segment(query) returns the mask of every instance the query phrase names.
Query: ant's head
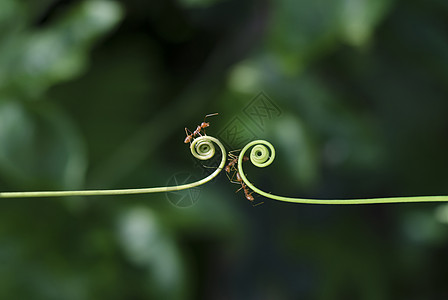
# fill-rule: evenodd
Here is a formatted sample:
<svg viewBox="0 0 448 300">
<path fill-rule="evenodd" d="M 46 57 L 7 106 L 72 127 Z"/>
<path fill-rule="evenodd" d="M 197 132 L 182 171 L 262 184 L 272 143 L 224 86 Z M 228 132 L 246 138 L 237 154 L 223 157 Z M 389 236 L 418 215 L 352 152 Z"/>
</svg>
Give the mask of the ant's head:
<svg viewBox="0 0 448 300">
<path fill-rule="evenodd" d="M 254 197 L 250 194 L 247 194 L 246 197 L 246 199 L 250 201 L 254 201 Z"/>
<path fill-rule="evenodd" d="M 230 167 L 228 164 L 225 168 L 225 171 L 228 173 L 230 173 Z"/>
<path fill-rule="evenodd" d="M 211 125 L 207 122 L 202 122 L 200 126 L 201 128 L 205 128 L 210 126 Z"/>
<path fill-rule="evenodd" d="M 192 137 L 193 136 L 189 135 L 185 138 L 184 143 L 190 143 L 192 138 Z"/>
</svg>

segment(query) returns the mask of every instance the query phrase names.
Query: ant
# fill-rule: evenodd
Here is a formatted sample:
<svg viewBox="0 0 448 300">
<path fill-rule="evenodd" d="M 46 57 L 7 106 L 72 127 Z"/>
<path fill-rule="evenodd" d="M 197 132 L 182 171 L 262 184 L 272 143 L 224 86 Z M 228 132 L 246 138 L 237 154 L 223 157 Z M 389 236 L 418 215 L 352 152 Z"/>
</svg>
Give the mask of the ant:
<svg viewBox="0 0 448 300">
<path fill-rule="evenodd" d="M 241 184 L 241 186 L 237 191 L 236 189 L 236 193 L 241 190 L 244 192 L 246 199 L 250 201 L 253 207 L 265 203 L 263 202 L 259 202 L 261 203 L 254 204 L 254 198 L 252 195 L 253 191 L 250 191 L 250 190 L 246 184 L 245 184 L 240 175 L 239 171 L 236 171 L 236 181 L 233 181 L 231 180 L 232 183 Z"/>
<path fill-rule="evenodd" d="M 204 131 L 204 136 L 205 134 L 205 128 L 209 127 L 211 125 L 207 122 L 205 122 L 205 119 L 210 116 L 218 115 L 218 113 L 212 113 L 214 114 L 209 114 L 204 117 L 204 121 L 199 125 L 197 127 L 195 131 L 189 134 L 189 130 L 186 128 L 185 127 L 186 139 L 185 137 L 184 143 L 191 143 L 192 139 L 199 135 L 200 137 L 201 133 L 199 132 Z"/>
<path fill-rule="evenodd" d="M 228 155 L 229 157 L 229 163 L 226 165 L 225 170 L 228 173 L 232 172 L 230 171 L 235 171 L 237 170 L 236 165 L 237 165 L 239 156 L 230 153 L 235 151 L 230 151 Z M 246 156 L 243 157 L 243 162 L 247 161 L 250 159 Z M 237 151 L 239 150 L 234 150 Z"/>
<path fill-rule="evenodd" d="M 226 174 L 229 179 L 231 183 L 240 184 L 241 184 L 241 186 L 236 192 L 236 193 L 241 190 L 244 192 L 246 199 L 250 201 L 254 207 L 263 203 L 265 202 L 263 202 L 255 204 L 253 203 L 254 199 L 252 195 L 253 191 L 250 191 L 250 190 L 244 182 L 241 177 L 239 172 L 236 167 L 238 160 L 239 156 L 235 155 L 230 152 L 229 153 L 229 163 L 226 165 L 225 170 L 228 173 L 232 172 L 230 171 L 235 171 L 234 175 L 230 178 L 229 175 Z M 243 156 L 243 162 L 249 160 L 248 156 Z M 236 175 L 236 181 L 232 180 Z"/>
</svg>

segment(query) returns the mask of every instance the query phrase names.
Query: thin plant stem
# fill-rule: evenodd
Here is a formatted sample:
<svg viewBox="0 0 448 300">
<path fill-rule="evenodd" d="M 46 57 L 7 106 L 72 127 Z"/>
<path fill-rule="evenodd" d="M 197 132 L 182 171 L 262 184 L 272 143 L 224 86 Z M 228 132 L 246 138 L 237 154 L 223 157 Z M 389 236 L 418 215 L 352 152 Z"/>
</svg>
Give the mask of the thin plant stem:
<svg viewBox="0 0 448 300">
<path fill-rule="evenodd" d="M 20 192 L 0 192 L 0 198 L 24 198 L 47 197 L 83 196 L 118 195 L 143 194 L 150 193 L 166 192 L 183 190 L 199 186 L 208 182 L 217 176 L 224 167 L 226 160 L 226 152 L 225 148 L 219 140 L 210 136 L 204 136 L 197 138 L 191 143 L 190 148 L 193 155 L 197 158 L 203 160 L 209 159 L 215 155 L 215 148 L 212 143 L 214 143 L 218 145 L 221 151 L 222 155 L 221 163 L 215 171 L 207 177 L 195 182 L 181 185 L 164 187 L 143 188 L 121 189 L 91 190 L 56 191 L 42 191 Z"/>
<path fill-rule="evenodd" d="M 275 149 L 269 142 L 262 140 L 256 140 L 249 143 L 241 150 L 238 161 L 238 170 L 242 179 L 247 186 L 255 192 L 267 198 L 287 202 L 309 204 L 336 204 L 340 205 L 357 204 L 369 204 L 392 203 L 430 202 L 444 202 L 448 201 L 448 196 L 421 196 L 399 197 L 372 198 L 360 199 L 336 199 L 332 200 L 328 199 L 314 199 L 296 198 L 274 195 L 261 190 L 254 186 L 246 177 L 243 168 L 243 156 L 250 147 L 254 146 L 250 155 L 250 159 L 253 164 L 258 167 L 265 167 L 272 163 L 275 157 Z"/>
</svg>

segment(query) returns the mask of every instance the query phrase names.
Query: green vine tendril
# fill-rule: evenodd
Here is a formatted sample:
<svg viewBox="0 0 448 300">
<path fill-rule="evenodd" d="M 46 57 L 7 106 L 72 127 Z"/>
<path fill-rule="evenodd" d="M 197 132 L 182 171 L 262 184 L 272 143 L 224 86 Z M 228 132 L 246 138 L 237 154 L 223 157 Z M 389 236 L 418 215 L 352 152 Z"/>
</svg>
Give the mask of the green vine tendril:
<svg viewBox="0 0 448 300">
<path fill-rule="evenodd" d="M 207 160 L 211 158 L 215 155 L 215 148 L 214 144 L 218 145 L 222 153 L 221 162 L 217 169 L 207 177 L 192 183 L 174 186 L 146 188 L 124 189 L 92 190 L 60 191 L 13 192 L 0 192 L 0 198 L 52 197 L 73 196 L 115 195 L 154 193 L 175 191 L 187 189 L 199 186 L 208 182 L 217 176 L 223 170 L 226 160 L 226 150 L 219 140 L 210 136 L 202 136 L 193 140 L 190 146 L 190 149 L 193 156 L 201 160 Z M 249 156 L 252 163 L 256 166 L 261 168 L 270 165 L 273 161 L 275 157 L 275 149 L 269 142 L 262 140 L 256 140 L 249 143 L 241 150 L 238 160 L 238 171 L 244 183 L 253 191 L 267 198 L 286 202 L 310 204 L 368 204 L 391 203 L 430 202 L 441 202 L 448 201 L 448 196 L 424 196 L 402 197 L 375 198 L 357 199 L 342 199 L 332 200 L 295 198 L 273 195 L 257 188 L 247 179 L 243 169 L 243 158 L 248 149 L 253 147 Z"/>
<path fill-rule="evenodd" d="M 357 199 L 345 199 L 329 200 L 311 199 L 295 198 L 273 195 L 263 191 L 254 186 L 247 178 L 243 170 L 243 158 L 248 149 L 253 146 L 250 156 L 250 160 L 256 167 L 265 167 L 271 164 L 275 157 L 275 149 L 269 142 L 262 140 L 256 140 L 247 144 L 240 152 L 238 162 L 238 171 L 245 184 L 256 193 L 268 198 L 280 201 L 296 203 L 313 204 L 368 204 L 391 203 L 429 202 L 439 202 L 448 201 L 448 196 L 424 196 L 402 197 L 377 198 Z"/>
<path fill-rule="evenodd" d="M 217 169 L 211 174 L 201 180 L 192 183 L 175 186 L 146 188 L 126 189 L 100 190 L 88 190 L 66 191 L 47 191 L 25 192 L 4 192 L 0 193 L 0 198 L 14 198 L 37 197 L 51 197 L 74 196 L 114 195 L 120 195 L 152 193 L 175 191 L 192 188 L 206 183 L 216 177 L 222 170 L 226 161 L 226 152 L 225 148 L 219 140 L 210 136 L 202 136 L 195 139 L 190 145 L 190 149 L 193 156 L 201 160 L 207 160 L 211 158 L 215 155 L 215 147 L 213 143 L 218 145 L 222 153 L 222 157 L 221 162 Z"/>
</svg>

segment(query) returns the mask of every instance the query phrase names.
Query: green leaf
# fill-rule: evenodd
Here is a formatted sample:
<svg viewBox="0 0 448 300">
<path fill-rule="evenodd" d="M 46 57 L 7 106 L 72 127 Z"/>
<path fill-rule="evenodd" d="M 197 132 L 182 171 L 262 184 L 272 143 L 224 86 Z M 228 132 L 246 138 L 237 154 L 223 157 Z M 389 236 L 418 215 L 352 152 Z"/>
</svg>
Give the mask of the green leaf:
<svg viewBox="0 0 448 300">
<path fill-rule="evenodd" d="M 301 70 L 309 63 L 332 51 L 341 45 L 341 41 L 356 46 L 361 46 L 367 43 L 375 28 L 390 9 L 391 0 L 336 0 L 320 0 L 316 1 L 294 0 L 283 0 L 274 2 L 274 10 L 267 43 L 269 48 L 278 60 L 286 73 L 293 74 Z"/>
<path fill-rule="evenodd" d="M 136 265 L 145 269 L 147 276 L 147 284 L 150 295 L 157 299 L 181 299 L 184 277 L 184 272 L 181 260 L 173 239 L 166 231 L 154 212 L 148 208 L 144 207 L 132 207 L 121 215 L 119 222 L 119 239 L 129 260 Z"/>
<path fill-rule="evenodd" d="M 298 186 L 304 187 L 308 187 L 316 181 L 318 173 L 318 162 L 315 149 L 309 132 L 302 120 L 286 113 L 284 113 L 280 119 L 275 123 L 275 128 L 271 136 L 278 141 L 278 147 L 280 155 L 287 160 L 288 169 L 293 177 Z"/>
<path fill-rule="evenodd" d="M 70 122 L 63 116 L 62 112 L 49 105 L 40 105 L 39 107 L 27 106 L 20 102 L 14 101 L 2 101 L 0 105 L 0 168 L 1 176 L 9 182 L 32 188 L 34 184 L 40 188 L 58 188 L 63 189 L 82 187 L 86 165 L 86 160 L 84 146 L 82 141 Z"/>
<path fill-rule="evenodd" d="M 343 39 L 350 44 L 354 46 L 361 46 L 367 43 L 371 36 L 375 28 L 389 10 L 391 2 L 390 0 L 342 0 L 340 6 L 340 18 L 341 34 Z"/>
<path fill-rule="evenodd" d="M 24 92 L 33 97 L 41 95 L 47 88 L 56 83 L 70 79 L 78 75 L 86 68 L 87 56 L 94 42 L 116 25 L 121 18 L 121 9 L 116 2 L 108 1 L 86 1 L 76 5 L 63 17 L 46 28 L 38 30 L 21 30 L 7 40 L 0 48 L 0 55 L 3 59 L 0 63 L 0 88 L 10 88 Z"/>
</svg>

